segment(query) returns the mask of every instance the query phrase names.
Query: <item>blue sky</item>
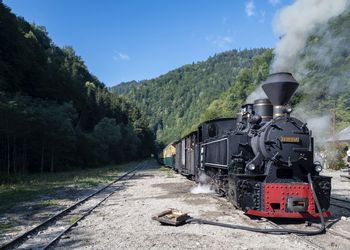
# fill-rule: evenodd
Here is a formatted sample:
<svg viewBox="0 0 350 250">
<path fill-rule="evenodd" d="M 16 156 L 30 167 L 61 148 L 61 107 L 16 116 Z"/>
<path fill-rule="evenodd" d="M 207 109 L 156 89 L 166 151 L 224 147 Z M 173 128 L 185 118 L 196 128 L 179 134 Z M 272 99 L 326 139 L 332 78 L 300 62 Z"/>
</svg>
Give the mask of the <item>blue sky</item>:
<svg viewBox="0 0 350 250">
<path fill-rule="evenodd" d="M 239 49 L 261 47 L 274 47 L 277 40 L 272 28 L 272 21 L 276 11 L 293 1 L 288 0 L 122 0 L 5 0 L 3 1 L 17 15 L 22 16 L 28 21 L 45 26 L 50 36 L 58 46 L 72 45 L 78 55 L 82 57 L 91 72 L 108 86 L 114 85 L 122 81 L 139 80 L 154 78 L 171 70 L 186 64 L 203 60 L 214 54 L 234 48 Z"/>
</svg>

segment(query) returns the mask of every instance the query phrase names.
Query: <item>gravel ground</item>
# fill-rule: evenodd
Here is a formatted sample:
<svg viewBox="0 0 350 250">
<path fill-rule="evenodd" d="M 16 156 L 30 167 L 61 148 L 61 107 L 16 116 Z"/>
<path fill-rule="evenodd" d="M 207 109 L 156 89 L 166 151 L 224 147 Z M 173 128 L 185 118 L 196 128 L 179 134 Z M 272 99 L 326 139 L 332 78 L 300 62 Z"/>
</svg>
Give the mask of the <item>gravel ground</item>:
<svg viewBox="0 0 350 250">
<path fill-rule="evenodd" d="M 152 216 L 171 207 L 187 212 L 194 217 L 223 222 L 252 226 L 264 227 L 268 225 L 263 222 L 253 221 L 234 208 L 224 199 L 218 197 L 214 194 L 191 194 L 190 191 L 196 184 L 179 175 L 166 173 L 157 169 L 150 169 L 138 173 L 134 179 L 127 182 L 125 188 L 111 197 L 62 239 L 55 248 L 62 249 L 154 249 L 273 249 L 310 249 L 309 245 L 291 236 L 267 235 L 206 225 L 190 224 L 177 227 L 169 226 L 164 226 L 151 219 Z"/>
<path fill-rule="evenodd" d="M 190 224 L 177 227 L 169 226 L 164 226 L 151 219 L 152 216 L 169 208 L 175 208 L 189 213 L 192 217 L 227 223 L 263 228 L 272 227 L 263 221 L 250 219 L 224 199 L 212 193 L 208 194 L 194 194 L 190 192 L 197 184 L 171 171 L 161 171 L 158 164 L 154 162 L 149 162 L 148 168 L 140 172 L 131 180 L 123 182 L 123 188 L 112 196 L 61 239 L 55 248 L 62 249 L 167 249 L 220 249 L 224 248 L 233 249 L 314 249 L 310 245 L 291 235 L 278 236 L 274 235 L 267 235 L 206 225 Z M 93 191 L 88 188 L 67 194 L 66 190 L 62 190 L 62 194 L 69 198 L 62 204 L 48 209 L 38 205 L 38 210 L 34 209 L 38 201 L 27 203 L 12 209 L 13 214 L 7 214 L 7 218 L 14 216 L 22 222 L 16 233 L 26 230 L 30 226 L 70 204 L 76 199 Z M 331 206 L 333 216 L 329 222 L 332 222 L 332 229 L 350 238 L 350 210 Z M 320 236 L 306 237 L 310 241 L 321 246 L 325 249 L 350 249 L 350 240 L 328 233 Z M 324 175 L 332 176 L 332 196 L 350 200 L 350 181 L 339 176 L 344 173 L 339 171 L 325 170 Z M 14 232 L 0 236 L 0 241 L 9 240 Z M 303 224 L 287 224 L 286 227 L 305 228 Z"/>
<path fill-rule="evenodd" d="M 330 176 L 332 177 L 332 194 L 335 198 L 336 197 L 344 199 L 349 199 L 350 201 L 350 180 L 339 175 L 348 175 L 348 173 L 347 172 L 337 171 L 329 169 L 327 169 L 322 172 L 323 175 Z"/>
</svg>

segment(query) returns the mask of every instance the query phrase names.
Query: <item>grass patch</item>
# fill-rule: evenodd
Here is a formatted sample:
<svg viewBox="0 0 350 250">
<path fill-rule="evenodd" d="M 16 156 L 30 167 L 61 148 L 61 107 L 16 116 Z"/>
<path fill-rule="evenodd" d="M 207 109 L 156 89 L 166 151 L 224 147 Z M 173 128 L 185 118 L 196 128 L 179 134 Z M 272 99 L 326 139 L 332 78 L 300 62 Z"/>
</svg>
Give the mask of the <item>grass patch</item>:
<svg viewBox="0 0 350 250">
<path fill-rule="evenodd" d="M 46 206 L 59 205 L 60 201 L 61 200 L 55 199 L 51 199 L 49 200 L 45 200 L 41 202 L 41 205 Z"/>
<path fill-rule="evenodd" d="M 77 215 L 72 215 L 69 220 L 70 224 L 73 225 L 79 218 L 79 216 Z"/>
<path fill-rule="evenodd" d="M 167 167 L 163 166 L 161 166 L 159 170 L 160 171 L 165 174 L 166 174 L 167 178 L 172 178 L 174 177 L 174 173 L 173 170 Z"/>
<path fill-rule="evenodd" d="M 52 195 L 57 191 L 66 187 L 75 188 L 85 188 L 95 186 L 102 183 L 107 183 L 115 179 L 118 174 L 125 171 L 130 170 L 135 166 L 136 162 L 130 162 L 132 163 L 117 165 L 110 165 L 98 168 L 77 170 L 65 172 L 38 174 L 33 174 L 11 177 L 3 177 L 0 181 L 0 193 L 0 214 L 20 202 L 32 200 L 41 195 Z M 42 205 L 55 205 L 60 200 L 56 200 L 43 201 Z"/>
<path fill-rule="evenodd" d="M 162 172 L 167 172 L 171 171 L 171 169 L 167 167 L 163 166 L 162 166 L 158 169 Z"/>
<path fill-rule="evenodd" d="M 10 222 L 6 223 L 0 224 L 0 233 L 4 233 L 5 232 L 9 229 L 13 227 L 13 224 Z"/>
</svg>

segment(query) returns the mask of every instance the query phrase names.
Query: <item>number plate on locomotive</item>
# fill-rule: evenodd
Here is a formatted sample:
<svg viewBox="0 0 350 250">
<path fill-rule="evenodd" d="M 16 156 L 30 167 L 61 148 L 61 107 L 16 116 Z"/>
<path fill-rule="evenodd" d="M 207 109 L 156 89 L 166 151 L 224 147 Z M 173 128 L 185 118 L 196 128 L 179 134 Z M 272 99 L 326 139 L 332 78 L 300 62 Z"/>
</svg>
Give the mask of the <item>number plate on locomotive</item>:
<svg viewBox="0 0 350 250">
<path fill-rule="evenodd" d="M 300 142 L 300 138 L 299 137 L 291 136 L 281 136 L 280 139 L 281 142 L 286 143 L 298 143 Z"/>
</svg>

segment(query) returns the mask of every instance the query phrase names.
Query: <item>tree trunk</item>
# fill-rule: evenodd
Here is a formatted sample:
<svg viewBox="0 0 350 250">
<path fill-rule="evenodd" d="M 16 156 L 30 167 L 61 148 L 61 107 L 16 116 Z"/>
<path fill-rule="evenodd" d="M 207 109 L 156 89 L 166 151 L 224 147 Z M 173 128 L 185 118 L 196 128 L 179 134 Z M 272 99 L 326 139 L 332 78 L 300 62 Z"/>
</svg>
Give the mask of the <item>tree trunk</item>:
<svg viewBox="0 0 350 250">
<path fill-rule="evenodd" d="M 44 156 L 45 146 L 43 141 L 42 143 L 41 158 L 41 170 L 40 168 L 41 174 L 42 174 L 44 170 Z"/>
<path fill-rule="evenodd" d="M 26 171 L 26 140 L 24 140 L 23 145 L 22 152 L 23 150 L 22 155 L 23 158 L 22 159 L 22 173 L 24 174 Z"/>
<path fill-rule="evenodd" d="M 5 144 L 6 140 L 1 137 L 1 172 L 6 172 L 5 169 L 6 169 L 5 166 L 6 155 L 5 154 Z"/>
<path fill-rule="evenodd" d="M 10 175 L 10 137 L 8 134 L 7 139 L 7 174 Z"/>
<path fill-rule="evenodd" d="M 16 136 L 14 136 L 13 139 L 13 171 L 16 176 Z"/>
<path fill-rule="evenodd" d="M 4 163 L 3 165 L 4 157 L 4 153 L 3 153 L 4 151 L 3 144 L 4 146 L 3 141 L 1 136 L 1 142 L 0 140 L 1 144 L 0 145 L 1 151 L 0 155 L 1 153 L 0 167 L 0 171 L 1 173 L 6 171 L 3 170 L 4 166 L 3 168 Z"/>
<path fill-rule="evenodd" d="M 54 150 L 52 147 L 51 154 L 51 165 L 50 170 L 52 174 L 54 171 Z"/>
</svg>

